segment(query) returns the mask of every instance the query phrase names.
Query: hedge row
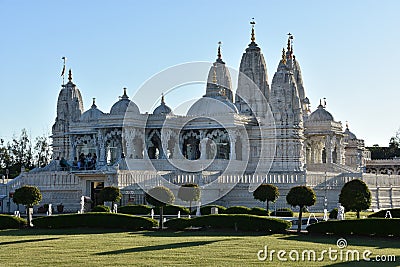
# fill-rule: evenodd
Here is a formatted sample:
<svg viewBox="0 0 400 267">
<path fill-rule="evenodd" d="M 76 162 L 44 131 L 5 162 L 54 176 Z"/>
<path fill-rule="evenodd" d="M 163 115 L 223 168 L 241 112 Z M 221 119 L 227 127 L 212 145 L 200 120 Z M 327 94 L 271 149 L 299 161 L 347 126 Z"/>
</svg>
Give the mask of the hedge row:
<svg viewBox="0 0 400 267">
<path fill-rule="evenodd" d="M 190 219 L 186 218 L 172 219 L 168 221 L 164 224 L 168 228 L 176 230 L 182 230 L 191 226 L 194 227 L 200 227 L 214 229 L 231 229 L 243 231 L 262 231 L 274 233 L 282 233 L 287 229 L 291 227 L 291 222 L 286 221 L 274 218 L 263 217 L 254 215 L 238 214 L 218 214 L 214 215 L 208 215 L 197 217 Z"/>
<path fill-rule="evenodd" d="M 282 208 L 280 209 L 276 210 L 278 211 L 273 211 L 271 214 L 271 216 L 289 217 L 293 217 L 294 213 L 293 212 L 290 208 Z"/>
<path fill-rule="evenodd" d="M 159 208 L 153 207 L 146 205 L 125 205 L 127 206 L 122 206 L 118 208 L 118 213 L 128 214 L 135 215 L 148 215 L 150 214 L 152 209 L 154 210 L 154 214 L 158 215 L 159 213 Z M 181 215 L 188 215 L 189 213 L 189 209 L 185 207 L 172 205 L 168 205 L 163 208 L 163 214 L 166 215 L 177 215 L 180 210 Z"/>
<path fill-rule="evenodd" d="M 149 229 L 158 225 L 157 221 L 150 218 L 139 217 L 137 216 L 120 214 L 110 213 L 104 213 L 99 213 L 70 214 L 41 217 L 33 219 L 33 223 L 35 227 L 42 228 L 52 228 L 56 229 L 61 228 L 76 228 L 80 227 L 99 228 L 130 229 L 128 230 Z"/>
<path fill-rule="evenodd" d="M 209 205 L 199 208 L 202 215 L 211 215 L 211 209 L 215 207 L 218 208 L 218 214 L 246 214 L 264 216 L 268 216 L 268 212 L 263 208 L 256 207 L 252 208 L 241 206 L 234 206 L 227 208 L 222 206 L 216 205 Z M 154 210 L 154 214 L 159 215 L 159 209 L 146 205 L 126 205 L 118 208 L 118 213 L 137 215 L 149 215 L 152 209 Z M 165 215 L 177 215 L 180 210 L 180 215 L 188 215 L 190 212 L 188 208 L 180 206 L 168 205 L 164 207 L 163 211 Z M 279 209 L 276 215 L 274 211 L 271 215 L 275 216 L 283 216 L 289 217 L 293 216 L 293 212 L 289 209 L 285 208 L 286 209 Z M 191 214 L 196 214 L 197 210 L 194 206 Z"/>
<path fill-rule="evenodd" d="M 19 217 L 8 215 L 4 215 L 0 214 L 0 229 L 15 229 L 24 228 L 27 224 L 27 220 Z"/>
<path fill-rule="evenodd" d="M 147 205 L 128 205 L 124 206 L 118 207 L 118 213 L 128 214 L 135 215 L 149 215 L 151 211 L 152 207 L 151 207 Z"/>
<path fill-rule="evenodd" d="M 369 215 L 368 217 L 371 218 L 385 218 L 387 211 L 390 211 L 392 218 L 400 218 L 400 208 L 395 208 L 397 209 L 393 209 L 381 210 L 375 213 Z"/>
<path fill-rule="evenodd" d="M 342 220 L 340 221 L 329 221 L 312 224 L 307 227 L 307 231 L 310 233 L 329 234 L 344 234 L 367 235 L 372 235 L 385 236 L 389 235 L 400 236 L 400 219 L 392 219 L 372 218 L 370 219 Z"/>
</svg>

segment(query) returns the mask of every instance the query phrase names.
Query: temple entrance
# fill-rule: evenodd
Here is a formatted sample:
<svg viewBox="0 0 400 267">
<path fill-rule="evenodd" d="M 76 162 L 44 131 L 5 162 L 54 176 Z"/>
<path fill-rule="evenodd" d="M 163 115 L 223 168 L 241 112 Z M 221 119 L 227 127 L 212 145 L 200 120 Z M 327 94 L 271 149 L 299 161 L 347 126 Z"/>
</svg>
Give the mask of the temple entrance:
<svg viewBox="0 0 400 267">
<path fill-rule="evenodd" d="M 103 203 L 100 198 L 99 196 L 100 192 L 104 187 L 104 182 L 98 182 L 92 181 L 91 184 L 90 196 L 92 201 L 92 208 L 98 205 L 102 205 Z"/>
</svg>

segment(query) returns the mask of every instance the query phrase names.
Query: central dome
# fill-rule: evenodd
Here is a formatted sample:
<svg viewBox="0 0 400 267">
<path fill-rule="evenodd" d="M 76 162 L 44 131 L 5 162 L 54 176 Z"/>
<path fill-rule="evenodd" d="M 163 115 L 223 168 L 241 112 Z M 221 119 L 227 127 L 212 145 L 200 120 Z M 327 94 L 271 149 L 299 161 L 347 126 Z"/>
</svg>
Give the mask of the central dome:
<svg viewBox="0 0 400 267">
<path fill-rule="evenodd" d="M 334 119 L 330 112 L 326 111 L 326 110 L 321 104 L 317 107 L 319 108 L 312 113 L 311 113 L 308 119 L 310 121 L 334 121 Z"/>
<path fill-rule="evenodd" d="M 187 116 L 203 116 L 220 115 L 227 114 L 232 113 L 230 114 L 238 113 L 236 106 L 232 102 L 221 96 L 213 98 L 209 97 L 203 97 L 194 103 L 187 112 Z"/>
</svg>

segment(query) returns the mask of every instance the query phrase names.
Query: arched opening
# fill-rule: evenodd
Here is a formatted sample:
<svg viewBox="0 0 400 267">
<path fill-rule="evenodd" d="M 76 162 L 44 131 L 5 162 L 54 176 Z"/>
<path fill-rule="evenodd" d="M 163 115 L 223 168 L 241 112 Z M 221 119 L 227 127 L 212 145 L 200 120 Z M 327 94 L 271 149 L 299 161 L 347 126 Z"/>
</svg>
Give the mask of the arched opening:
<svg viewBox="0 0 400 267">
<path fill-rule="evenodd" d="M 322 153 L 322 163 L 326 163 L 327 159 L 326 161 L 326 150 L 327 149 L 323 148 Z"/>
</svg>

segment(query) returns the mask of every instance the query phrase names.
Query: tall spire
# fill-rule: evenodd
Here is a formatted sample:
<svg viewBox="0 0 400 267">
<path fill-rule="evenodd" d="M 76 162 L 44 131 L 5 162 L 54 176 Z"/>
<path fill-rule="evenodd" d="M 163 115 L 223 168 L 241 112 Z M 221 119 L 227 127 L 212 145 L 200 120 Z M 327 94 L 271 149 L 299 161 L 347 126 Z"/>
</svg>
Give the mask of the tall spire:
<svg viewBox="0 0 400 267">
<path fill-rule="evenodd" d="M 293 47 L 292 43 L 293 39 L 293 35 L 290 32 L 286 35 L 288 35 L 287 48 L 287 59 L 291 59 L 292 57 L 293 51 Z"/>
<path fill-rule="evenodd" d="M 251 38 L 251 42 L 254 43 L 255 43 L 255 32 L 254 28 L 256 23 L 255 22 L 253 17 L 252 20 L 250 23 L 252 25 Z"/>
<path fill-rule="evenodd" d="M 218 43 L 217 57 L 216 62 L 224 64 L 226 62 L 223 62 L 222 57 L 221 50 L 221 46 L 222 42 L 220 40 Z"/>
<path fill-rule="evenodd" d="M 70 68 L 69 71 L 68 78 L 69 82 L 72 82 L 72 72 Z"/>
</svg>

